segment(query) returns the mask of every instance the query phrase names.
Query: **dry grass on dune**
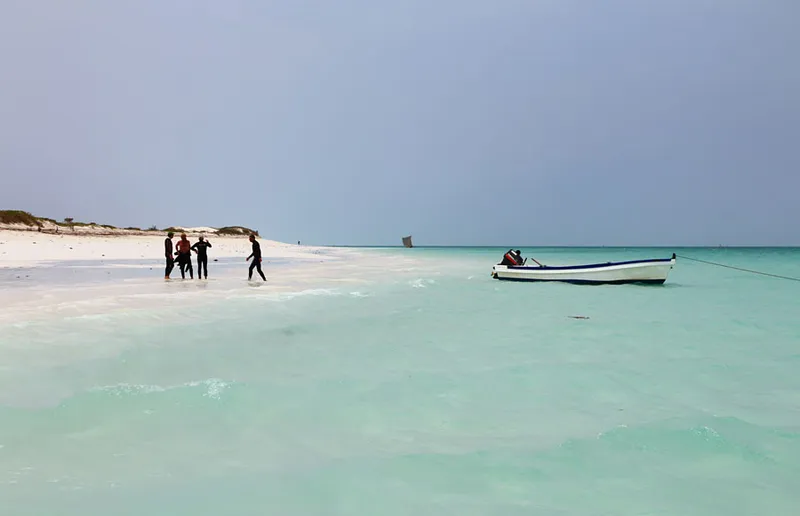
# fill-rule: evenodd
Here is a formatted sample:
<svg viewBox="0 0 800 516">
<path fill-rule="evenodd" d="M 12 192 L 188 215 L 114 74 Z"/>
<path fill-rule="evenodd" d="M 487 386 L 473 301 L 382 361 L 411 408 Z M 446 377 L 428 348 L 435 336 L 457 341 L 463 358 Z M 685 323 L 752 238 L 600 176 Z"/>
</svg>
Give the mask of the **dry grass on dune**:
<svg viewBox="0 0 800 516">
<path fill-rule="evenodd" d="M 0 210 L 0 223 L 7 224 L 23 224 L 29 226 L 42 226 L 42 224 L 38 218 L 27 212 L 19 210 Z"/>
<path fill-rule="evenodd" d="M 239 226 L 234 226 L 232 227 L 224 227 L 217 230 L 218 235 L 246 235 L 255 234 L 256 236 L 260 236 L 257 230 L 253 230 L 245 227 Z"/>
</svg>

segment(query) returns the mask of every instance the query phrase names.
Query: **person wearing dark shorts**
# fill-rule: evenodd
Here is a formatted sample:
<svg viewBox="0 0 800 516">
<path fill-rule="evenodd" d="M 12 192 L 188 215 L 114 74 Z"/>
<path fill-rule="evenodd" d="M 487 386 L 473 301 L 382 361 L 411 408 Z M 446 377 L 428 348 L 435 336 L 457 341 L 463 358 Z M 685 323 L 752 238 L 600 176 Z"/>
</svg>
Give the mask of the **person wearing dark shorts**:
<svg viewBox="0 0 800 516">
<path fill-rule="evenodd" d="M 198 241 L 190 248 L 197 253 L 198 279 L 203 279 L 203 273 L 205 270 L 205 280 L 208 277 L 207 270 L 208 259 L 207 254 L 207 248 L 211 248 L 213 246 L 209 242 L 205 240 L 203 236 L 200 236 Z"/>
<path fill-rule="evenodd" d="M 249 238 L 250 242 L 252 242 L 252 254 L 246 258 L 246 262 L 253 258 L 253 262 L 250 264 L 249 271 L 248 279 L 251 280 L 252 278 L 254 267 L 265 282 L 266 278 L 261 268 L 261 263 L 262 259 L 260 245 L 256 240 L 255 234 L 251 234 Z"/>
<path fill-rule="evenodd" d="M 180 269 L 182 278 L 185 279 L 185 274 L 187 268 L 191 279 L 193 279 L 193 270 L 191 256 L 191 245 L 185 233 L 181 233 L 181 238 L 177 243 L 178 262 Z"/>
<path fill-rule="evenodd" d="M 165 280 L 170 280 L 170 275 L 174 267 L 173 248 L 172 238 L 174 235 L 174 233 L 169 231 L 168 236 L 165 240 L 165 253 L 166 261 L 165 276 Z"/>
</svg>

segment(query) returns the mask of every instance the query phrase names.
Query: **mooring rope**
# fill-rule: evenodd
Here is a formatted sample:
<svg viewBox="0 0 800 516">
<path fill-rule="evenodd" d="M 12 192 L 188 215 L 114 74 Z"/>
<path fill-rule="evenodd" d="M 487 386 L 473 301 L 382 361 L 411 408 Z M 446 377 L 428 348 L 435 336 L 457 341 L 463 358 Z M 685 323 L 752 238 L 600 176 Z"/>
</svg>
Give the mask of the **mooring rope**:
<svg viewBox="0 0 800 516">
<path fill-rule="evenodd" d="M 800 282 L 800 278 L 786 276 L 763 272 L 750 269 L 742 268 L 714 262 L 693 258 L 687 256 L 679 255 L 675 255 L 680 258 L 702 263 L 751 273 L 787 280 Z"/>
</svg>

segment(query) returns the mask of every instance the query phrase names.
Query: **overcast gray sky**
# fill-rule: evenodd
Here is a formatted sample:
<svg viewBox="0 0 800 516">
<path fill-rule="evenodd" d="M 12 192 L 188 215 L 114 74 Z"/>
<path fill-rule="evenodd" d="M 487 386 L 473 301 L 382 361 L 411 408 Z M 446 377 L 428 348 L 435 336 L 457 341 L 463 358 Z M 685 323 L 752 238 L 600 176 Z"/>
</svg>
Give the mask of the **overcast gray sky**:
<svg viewBox="0 0 800 516">
<path fill-rule="evenodd" d="M 263 237 L 314 244 L 399 244 L 401 236 L 411 233 L 419 245 L 597 245 L 800 244 L 800 3 L 796 0 L 583 0 L 417 0 L 389 1 L 125 0 L 0 1 L 0 208 L 29 210 L 37 215 L 124 225 L 245 225 L 259 229 Z"/>
</svg>

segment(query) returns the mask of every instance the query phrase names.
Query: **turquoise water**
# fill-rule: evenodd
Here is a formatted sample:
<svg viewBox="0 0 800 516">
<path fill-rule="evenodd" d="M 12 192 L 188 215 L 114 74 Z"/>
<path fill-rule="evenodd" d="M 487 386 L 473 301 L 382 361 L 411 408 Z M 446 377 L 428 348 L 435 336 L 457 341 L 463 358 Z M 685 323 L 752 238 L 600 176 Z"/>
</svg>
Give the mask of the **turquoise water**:
<svg viewBox="0 0 800 516">
<path fill-rule="evenodd" d="M 85 313 L 72 313 L 73 307 L 36 312 L 26 309 L 0 323 L 0 503 L 3 515 L 102 514 L 147 515 L 293 514 L 794 515 L 800 502 L 800 284 L 681 260 L 663 287 L 503 283 L 488 276 L 504 249 L 392 249 L 354 252 L 328 271 L 323 263 L 307 278 L 291 277 L 285 263 L 266 270 L 271 282 L 257 289 L 240 280 L 234 268 L 203 287 L 148 278 L 140 269 L 113 269 L 114 282 L 129 280 L 120 292 L 101 276 L 104 268 L 64 286 L 48 286 L 54 276 L 71 267 L 5 272 L 0 282 L 44 304 L 53 288 L 92 293 Z M 523 249 L 524 254 L 553 265 L 683 255 L 800 278 L 800 249 Z"/>
</svg>

